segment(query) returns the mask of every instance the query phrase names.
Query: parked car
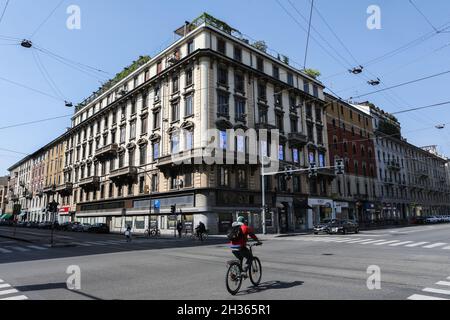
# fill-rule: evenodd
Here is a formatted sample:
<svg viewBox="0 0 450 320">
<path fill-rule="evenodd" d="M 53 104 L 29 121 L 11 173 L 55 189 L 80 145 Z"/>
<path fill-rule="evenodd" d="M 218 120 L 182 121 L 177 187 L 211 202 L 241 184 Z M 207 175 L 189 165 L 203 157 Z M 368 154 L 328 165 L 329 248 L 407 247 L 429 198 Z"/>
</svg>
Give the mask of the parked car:
<svg viewBox="0 0 450 320">
<path fill-rule="evenodd" d="M 110 231 L 108 225 L 103 223 L 97 223 L 93 225 L 92 225 L 88 228 L 88 232 L 95 233 L 109 233 Z"/>
<path fill-rule="evenodd" d="M 412 223 L 415 224 L 424 224 L 426 223 L 426 219 L 423 217 L 415 217 L 412 219 Z"/>
<path fill-rule="evenodd" d="M 320 223 L 314 226 L 314 230 L 313 230 L 315 235 L 317 235 L 320 233 L 328 233 L 328 228 L 330 223 L 336 220 L 326 219 Z"/>
<path fill-rule="evenodd" d="M 87 232 L 89 229 L 91 225 L 86 223 L 80 224 L 82 223 L 77 223 L 77 225 L 76 223 L 72 229 L 73 231 L 78 232 Z"/>
<path fill-rule="evenodd" d="M 45 222 L 41 222 L 38 226 L 39 229 L 51 229 L 52 227 L 52 222 L 47 221 Z"/>
<path fill-rule="evenodd" d="M 426 218 L 425 221 L 425 222 L 429 224 L 433 224 L 438 223 L 439 219 L 437 217 L 433 216 L 430 216 Z"/>
<path fill-rule="evenodd" d="M 71 227 L 71 222 L 65 222 L 63 223 L 58 226 L 58 230 L 65 231 L 69 231 Z"/>
<path fill-rule="evenodd" d="M 359 225 L 357 222 L 346 220 L 334 220 L 329 224 L 328 229 L 328 233 L 331 234 L 336 234 L 341 233 L 345 235 L 346 234 L 350 232 L 353 232 L 357 234 L 359 233 Z"/>
</svg>

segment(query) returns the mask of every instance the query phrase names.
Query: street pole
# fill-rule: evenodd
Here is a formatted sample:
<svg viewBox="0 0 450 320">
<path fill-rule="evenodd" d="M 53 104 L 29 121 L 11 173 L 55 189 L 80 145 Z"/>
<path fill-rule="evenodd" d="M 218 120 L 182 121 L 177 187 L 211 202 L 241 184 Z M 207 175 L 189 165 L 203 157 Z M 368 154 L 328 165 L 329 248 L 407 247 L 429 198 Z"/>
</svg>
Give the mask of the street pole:
<svg viewBox="0 0 450 320">
<path fill-rule="evenodd" d="M 262 196 L 262 226 L 263 234 L 265 235 L 267 234 L 266 227 L 266 216 L 265 209 L 266 205 L 265 192 L 265 183 L 264 160 L 262 157 L 261 166 L 261 174 L 262 180 L 261 184 Z"/>
</svg>

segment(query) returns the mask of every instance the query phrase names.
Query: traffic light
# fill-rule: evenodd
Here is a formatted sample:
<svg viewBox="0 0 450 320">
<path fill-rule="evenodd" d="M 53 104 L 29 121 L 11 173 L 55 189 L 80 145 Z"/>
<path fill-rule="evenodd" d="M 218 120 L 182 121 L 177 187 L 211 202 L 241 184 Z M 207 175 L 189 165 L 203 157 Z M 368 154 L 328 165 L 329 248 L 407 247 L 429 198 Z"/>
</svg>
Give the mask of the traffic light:
<svg viewBox="0 0 450 320">
<path fill-rule="evenodd" d="M 270 215 L 270 209 L 269 205 L 265 205 L 264 208 L 264 212 L 266 216 Z"/>
<path fill-rule="evenodd" d="M 317 173 L 318 171 L 316 163 L 312 162 L 310 163 L 309 172 L 309 178 L 316 177 L 317 177 Z"/>
<path fill-rule="evenodd" d="M 335 174 L 338 175 L 343 175 L 345 173 L 345 169 L 344 160 L 342 159 L 336 159 L 335 162 Z"/>
<path fill-rule="evenodd" d="M 171 215 L 176 215 L 176 205 L 172 205 L 171 208 Z"/>
</svg>

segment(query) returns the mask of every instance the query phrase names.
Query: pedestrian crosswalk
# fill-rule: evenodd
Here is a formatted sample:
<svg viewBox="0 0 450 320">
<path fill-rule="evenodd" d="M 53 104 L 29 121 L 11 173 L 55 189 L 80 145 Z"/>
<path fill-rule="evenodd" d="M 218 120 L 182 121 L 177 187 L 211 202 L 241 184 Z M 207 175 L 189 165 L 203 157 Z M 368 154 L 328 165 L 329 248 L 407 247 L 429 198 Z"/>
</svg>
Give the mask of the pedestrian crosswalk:
<svg viewBox="0 0 450 320">
<path fill-rule="evenodd" d="M 435 243 L 422 241 L 404 240 L 375 239 L 371 238 L 351 237 L 341 237 L 319 236 L 300 236 L 298 237 L 291 237 L 275 238 L 275 240 L 284 241 L 293 241 L 316 242 L 333 243 L 352 244 L 364 246 L 391 247 L 396 248 L 400 247 L 409 248 L 436 249 L 443 250 L 450 250 L 450 243 L 436 242 Z"/>
<path fill-rule="evenodd" d="M 4 280 L 0 279 L 0 301 L 13 300 L 28 300 L 27 296 L 21 294 L 18 290 L 14 288 L 9 284 L 4 282 Z"/>
<path fill-rule="evenodd" d="M 420 294 L 414 294 L 409 297 L 408 296 L 408 300 L 450 300 L 450 281 L 439 281 L 432 287 L 430 287 L 424 288 Z M 450 280 L 449 276 L 446 280 Z"/>
</svg>

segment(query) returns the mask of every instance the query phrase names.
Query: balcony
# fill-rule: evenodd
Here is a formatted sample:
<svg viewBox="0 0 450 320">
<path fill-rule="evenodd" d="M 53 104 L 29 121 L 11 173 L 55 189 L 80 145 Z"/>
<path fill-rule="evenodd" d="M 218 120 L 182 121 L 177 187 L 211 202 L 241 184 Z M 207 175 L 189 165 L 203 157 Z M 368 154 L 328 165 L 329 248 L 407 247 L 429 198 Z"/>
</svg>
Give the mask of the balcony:
<svg viewBox="0 0 450 320">
<path fill-rule="evenodd" d="M 301 133 L 289 133 L 288 136 L 289 143 L 293 146 L 303 146 L 307 144 L 308 142 L 308 137 L 305 135 Z"/>
<path fill-rule="evenodd" d="M 388 167 L 392 170 L 396 171 L 400 171 L 401 169 L 400 163 L 396 161 L 391 161 L 389 162 L 388 163 Z"/>
<path fill-rule="evenodd" d="M 85 178 L 80 180 L 78 184 L 80 188 L 87 189 L 94 188 L 98 186 L 100 182 L 100 178 L 97 176 L 93 176 L 91 177 Z"/>
<path fill-rule="evenodd" d="M 429 176 L 429 174 L 427 170 L 425 169 L 420 169 L 418 170 L 417 171 L 418 175 L 423 178 L 428 178 Z"/>
<path fill-rule="evenodd" d="M 134 179 L 137 175 L 138 172 L 137 167 L 132 166 L 129 166 L 111 171 L 109 176 L 111 180 L 121 180 Z"/>
<path fill-rule="evenodd" d="M 60 194 L 70 194 L 72 192 L 73 188 L 73 183 L 69 182 L 67 182 L 63 184 L 56 187 L 56 192 Z"/>
<path fill-rule="evenodd" d="M 319 169 L 317 173 L 319 177 L 320 176 L 325 177 L 333 179 L 337 176 L 336 175 L 333 169 Z"/>
<path fill-rule="evenodd" d="M 118 144 L 114 143 L 113 143 L 98 149 L 97 150 L 95 154 L 96 158 L 101 161 L 109 159 L 115 157 L 119 148 Z"/>
<path fill-rule="evenodd" d="M 258 124 L 257 122 L 255 126 L 256 130 L 272 130 L 277 129 L 277 127 L 273 125 L 266 122 L 259 122 Z"/>
<path fill-rule="evenodd" d="M 43 193 L 46 194 L 54 194 L 56 190 L 56 186 L 54 185 L 49 185 L 51 186 L 47 186 L 43 188 Z"/>
<path fill-rule="evenodd" d="M 385 178 L 385 184 L 391 185 L 395 184 L 394 183 L 392 178 Z"/>
<path fill-rule="evenodd" d="M 10 196 L 10 200 L 11 202 L 15 202 L 19 201 L 19 196 L 14 194 Z"/>
</svg>

